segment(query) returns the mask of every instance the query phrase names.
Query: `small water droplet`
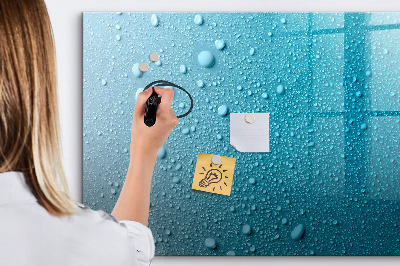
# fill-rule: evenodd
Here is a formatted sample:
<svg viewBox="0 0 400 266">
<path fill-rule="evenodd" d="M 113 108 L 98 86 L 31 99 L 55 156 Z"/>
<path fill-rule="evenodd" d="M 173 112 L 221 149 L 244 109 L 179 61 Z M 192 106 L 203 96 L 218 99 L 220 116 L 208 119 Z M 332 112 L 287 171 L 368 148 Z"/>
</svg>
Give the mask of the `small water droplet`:
<svg viewBox="0 0 400 266">
<path fill-rule="evenodd" d="M 277 88 L 277 93 L 279 94 L 283 94 L 285 90 L 284 89 L 283 85 L 278 85 Z"/>
<path fill-rule="evenodd" d="M 226 115 L 228 112 L 228 107 L 225 105 L 221 105 L 218 109 L 218 115 L 222 117 Z"/>
<path fill-rule="evenodd" d="M 203 17 L 200 15 L 196 15 L 194 19 L 194 23 L 197 25 L 202 25 L 203 23 Z"/>
<path fill-rule="evenodd" d="M 185 65 L 181 65 L 180 68 L 180 73 L 185 74 L 187 73 L 187 69 Z"/>
<path fill-rule="evenodd" d="M 242 229 L 242 233 L 246 235 L 250 235 L 252 230 L 250 225 L 246 224 L 245 224 Z"/>
<path fill-rule="evenodd" d="M 215 43 L 215 47 L 219 50 L 225 49 L 224 48 L 226 44 L 224 40 L 216 40 Z"/>
<path fill-rule="evenodd" d="M 151 22 L 152 26 L 156 27 L 160 24 L 159 23 L 157 15 L 153 14 L 151 17 Z"/>
<path fill-rule="evenodd" d="M 217 245 L 217 244 L 214 238 L 207 238 L 204 243 L 207 248 L 211 249 L 215 249 Z"/>
</svg>

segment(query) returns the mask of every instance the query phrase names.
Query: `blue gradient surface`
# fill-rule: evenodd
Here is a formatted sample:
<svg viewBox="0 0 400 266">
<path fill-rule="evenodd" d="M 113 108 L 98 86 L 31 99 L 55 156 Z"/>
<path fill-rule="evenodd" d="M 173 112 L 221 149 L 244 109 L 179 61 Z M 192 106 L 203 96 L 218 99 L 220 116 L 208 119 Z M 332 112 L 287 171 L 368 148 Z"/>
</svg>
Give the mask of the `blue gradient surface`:
<svg viewBox="0 0 400 266">
<path fill-rule="evenodd" d="M 111 212 L 121 190 L 129 161 L 130 131 L 136 92 L 152 81 L 163 79 L 178 84 L 190 92 L 194 100 L 194 109 L 190 115 L 181 119 L 159 154 L 153 175 L 149 226 L 154 234 L 157 255 L 397 255 L 400 254 L 400 13 L 84 13 L 83 20 L 83 105 L 83 153 L 84 203 L 92 208 Z M 219 115 L 221 106 L 231 113 L 270 112 L 270 153 L 239 153 L 229 143 L 229 115 Z M 191 190 L 197 153 L 211 153 L 237 158 L 231 197 Z M 190 106 L 189 97 L 177 89 L 172 109 L 178 114 L 184 114 Z M 150 69 L 143 74 L 137 67 L 142 62 L 149 63 Z M 148 56 L 153 52 L 160 54 L 160 61 L 151 63 Z"/>
</svg>

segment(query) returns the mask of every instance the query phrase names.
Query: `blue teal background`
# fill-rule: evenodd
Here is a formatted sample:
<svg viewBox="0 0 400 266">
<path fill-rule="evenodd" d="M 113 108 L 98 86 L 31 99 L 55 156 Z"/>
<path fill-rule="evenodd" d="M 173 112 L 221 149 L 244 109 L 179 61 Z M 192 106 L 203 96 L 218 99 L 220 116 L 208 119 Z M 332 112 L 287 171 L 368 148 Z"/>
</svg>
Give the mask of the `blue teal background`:
<svg viewBox="0 0 400 266">
<path fill-rule="evenodd" d="M 156 255 L 398 255 L 400 246 L 399 216 L 400 182 L 400 13 L 89 13 L 84 13 L 83 20 L 83 97 L 83 142 L 84 203 L 93 208 L 111 212 L 120 192 L 129 162 L 130 131 L 136 91 L 154 80 L 164 79 L 185 87 L 194 97 L 194 109 L 190 115 L 181 119 L 164 146 L 167 156 L 158 158 L 153 177 L 149 226 L 156 240 Z M 218 107 L 225 104 L 231 112 L 270 112 L 270 153 L 239 153 L 229 143 L 229 115 L 220 118 L 217 113 Z M 197 156 L 201 152 L 237 158 L 231 197 L 190 190 Z M 197 54 L 206 49 L 215 55 L 216 63 L 211 69 L 202 68 L 197 61 Z M 189 98 L 177 89 L 173 109 L 179 115 L 189 108 Z M 132 72 L 133 64 L 149 62 L 150 70 L 137 79 Z M 291 239 L 292 230 L 299 224 L 304 225 L 305 230 L 300 241 Z M 160 55 L 161 66 L 150 63 L 148 57 L 152 51 Z M 215 49 L 214 42 L 220 38 L 227 43 L 223 50 Z M 217 247 L 213 249 L 205 247 L 205 239 L 215 239 Z M 205 19 L 203 25 L 196 25 L 193 18 L 199 14 Z M 150 21 L 153 14 L 159 19 L 155 28 Z M 278 85 L 284 86 L 284 94 L 277 94 Z M 181 64 L 188 68 L 186 75 L 180 72 Z M 203 88 L 197 86 L 200 79 L 206 84 Z M 250 225 L 251 234 L 243 234 Z"/>
</svg>

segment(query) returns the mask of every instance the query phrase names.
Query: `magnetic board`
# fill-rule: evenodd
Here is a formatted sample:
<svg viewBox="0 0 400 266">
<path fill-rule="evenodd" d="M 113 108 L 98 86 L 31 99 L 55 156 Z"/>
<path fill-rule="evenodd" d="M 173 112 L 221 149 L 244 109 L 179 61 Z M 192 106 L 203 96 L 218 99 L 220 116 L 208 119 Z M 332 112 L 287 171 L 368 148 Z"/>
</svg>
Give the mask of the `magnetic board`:
<svg viewBox="0 0 400 266">
<path fill-rule="evenodd" d="M 186 117 L 181 119 L 164 146 L 165 153 L 158 158 L 153 175 L 149 224 L 156 243 L 156 255 L 398 255 L 400 251 L 400 143 L 400 13 L 130 13 L 83 13 L 83 200 L 89 207 L 111 212 L 120 192 L 129 162 L 130 132 L 136 92 L 152 81 L 163 79 L 178 84 L 189 91 L 194 100 L 194 110 Z M 215 154 L 236 159 L 230 196 L 191 190 L 198 153 Z M 230 113 L 269 113 L 269 152 L 240 152 L 230 145 Z M 189 106 L 188 96 L 176 90 L 173 108 L 176 113 L 184 113 Z M 211 67 L 201 66 L 198 56 L 203 51 L 210 52 L 214 60 Z M 150 66 L 146 73 L 134 68 L 144 61 Z M 160 56 L 158 63 L 149 62 L 149 54 L 155 52 Z M 219 110 L 222 105 L 226 112 L 221 117 Z"/>
</svg>

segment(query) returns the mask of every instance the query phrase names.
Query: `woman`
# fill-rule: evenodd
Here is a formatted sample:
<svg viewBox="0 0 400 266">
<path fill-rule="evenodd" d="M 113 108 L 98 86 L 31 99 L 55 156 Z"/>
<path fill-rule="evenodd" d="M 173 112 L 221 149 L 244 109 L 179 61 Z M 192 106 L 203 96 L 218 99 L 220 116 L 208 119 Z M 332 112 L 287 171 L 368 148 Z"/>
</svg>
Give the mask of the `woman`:
<svg viewBox="0 0 400 266">
<path fill-rule="evenodd" d="M 171 107 L 174 92 L 170 89 L 154 88 L 161 98 L 157 114 L 157 123 L 152 127 L 147 127 L 143 121 L 146 99 L 151 95 L 151 89 L 140 93 L 134 110 L 131 139 L 131 158 L 125 182 L 120 195 L 111 216 L 101 211 L 95 211 L 73 202 L 69 195 L 66 181 L 63 170 L 59 132 L 55 51 L 51 25 L 44 0 L 0 0 L 0 208 L 0 265 L 149 265 L 154 254 L 154 242 L 151 232 L 147 226 L 148 221 L 151 180 L 158 150 L 166 140 L 178 121 Z"/>
</svg>

